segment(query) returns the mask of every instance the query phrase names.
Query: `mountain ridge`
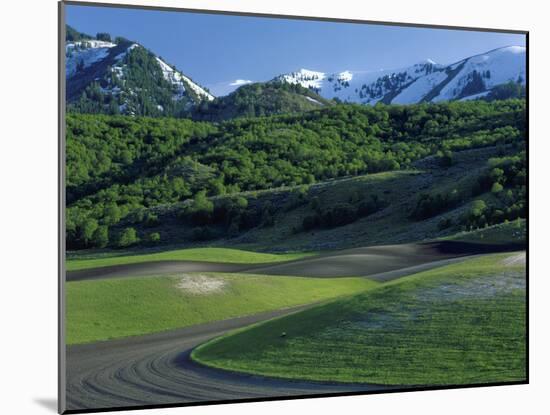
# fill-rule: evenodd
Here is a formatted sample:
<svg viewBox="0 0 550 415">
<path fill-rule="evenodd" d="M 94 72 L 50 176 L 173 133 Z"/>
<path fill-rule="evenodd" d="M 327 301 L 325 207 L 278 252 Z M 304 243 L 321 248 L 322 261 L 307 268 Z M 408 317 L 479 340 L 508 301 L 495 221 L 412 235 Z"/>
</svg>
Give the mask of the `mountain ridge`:
<svg viewBox="0 0 550 415">
<path fill-rule="evenodd" d="M 521 46 L 506 46 L 467 57 L 447 65 L 439 64 L 430 59 L 425 59 L 408 67 L 376 71 L 353 71 L 347 70 L 336 73 L 328 73 L 304 68 L 296 71 L 276 76 L 270 82 L 284 82 L 301 85 L 314 90 L 326 99 L 339 99 L 340 101 L 374 105 L 378 102 L 404 104 L 464 99 L 482 93 L 488 94 L 495 86 L 511 82 L 525 85 L 525 58 L 526 48 Z"/>
<path fill-rule="evenodd" d="M 229 94 L 217 97 L 186 74 L 137 42 L 120 37 L 113 39 L 106 33 L 99 33 L 94 37 L 67 26 L 66 49 L 67 101 L 69 112 L 120 114 L 135 116 L 171 116 L 213 121 L 221 121 L 233 118 L 307 111 L 338 102 L 372 105 L 379 104 L 407 104 L 476 99 L 500 99 L 507 94 L 520 94 L 525 85 L 525 46 L 507 46 L 470 56 L 450 64 L 440 64 L 427 57 L 408 67 L 373 71 L 356 71 L 346 70 L 334 73 L 303 69 L 279 75 L 265 82 L 245 82 Z"/>
</svg>

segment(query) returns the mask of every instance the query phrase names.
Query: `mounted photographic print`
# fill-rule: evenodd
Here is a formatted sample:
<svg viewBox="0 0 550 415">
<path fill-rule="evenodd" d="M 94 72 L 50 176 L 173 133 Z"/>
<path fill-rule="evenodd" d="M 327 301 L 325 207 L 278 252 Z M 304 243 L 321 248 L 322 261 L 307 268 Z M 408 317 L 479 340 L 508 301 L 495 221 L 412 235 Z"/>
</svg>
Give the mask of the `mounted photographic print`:
<svg viewBox="0 0 550 415">
<path fill-rule="evenodd" d="M 132 6 L 62 2 L 60 8 L 60 335 L 59 411 L 69 413 L 494 385 L 527 383 L 528 111 L 527 32 Z"/>
</svg>

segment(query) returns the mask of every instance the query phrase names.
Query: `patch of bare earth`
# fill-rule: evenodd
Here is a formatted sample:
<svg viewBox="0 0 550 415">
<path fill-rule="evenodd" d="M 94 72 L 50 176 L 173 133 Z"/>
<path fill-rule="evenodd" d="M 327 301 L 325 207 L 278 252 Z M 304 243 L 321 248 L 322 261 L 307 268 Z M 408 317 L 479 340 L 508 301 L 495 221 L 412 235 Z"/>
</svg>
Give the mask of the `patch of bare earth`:
<svg viewBox="0 0 550 415">
<path fill-rule="evenodd" d="M 502 261 L 503 265 L 508 266 L 515 266 L 526 265 L 526 254 L 525 252 L 521 252 L 521 253 L 510 256 L 506 258 Z"/>
<path fill-rule="evenodd" d="M 191 275 L 193 274 L 185 274 L 180 277 L 176 287 L 181 290 L 187 293 L 197 295 L 204 295 L 222 292 L 228 283 L 223 279 L 201 274 Z"/>
<path fill-rule="evenodd" d="M 525 289 L 525 274 L 521 272 L 516 272 L 511 271 L 483 277 L 471 279 L 466 281 L 454 283 L 442 284 L 437 287 L 431 288 L 420 292 L 417 298 L 426 301 L 455 301 L 470 298 L 482 299 L 483 298 L 491 298 L 497 295 L 507 294 L 517 289 Z"/>
</svg>

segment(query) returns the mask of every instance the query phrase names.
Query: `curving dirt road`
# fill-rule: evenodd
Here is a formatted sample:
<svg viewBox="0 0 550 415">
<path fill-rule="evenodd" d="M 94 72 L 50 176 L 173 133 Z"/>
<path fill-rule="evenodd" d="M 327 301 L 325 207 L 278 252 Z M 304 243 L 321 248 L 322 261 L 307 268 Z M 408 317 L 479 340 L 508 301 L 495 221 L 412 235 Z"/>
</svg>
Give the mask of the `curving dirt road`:
<svg viewBox="0 0 550 415">
<path fill-rule="evenodd" d="M 165 275 L 184 272 L 226 272 L 230 273 L 237 272 L 243 272 L 253 265 L 192 261 L 157 261 L 151 262 L 109 266 L 75 271 L 68 271 L 66 275 L 66 281 L 75 281 L 114 278 L 159 275 Z"/>
<path fill-rule="evenodd" d="M 446 264 L 448 260 L 483 253 L 503 251 L 518 248 L 510 247 L 483 245 L 447 241 L 442 242 L 378 246 L 348 249 L 286 262 L 267 264 L 237 264 L 191 261 L 163 261 L 111 266 L 67 272 L 66 281 L 74 281 L 95 279 L 174 274 L 180 272 L 221 272 L 314 277 L 338 277 L 365 276 L 373 279 L 384 280 L 400 277 L 405 274 L 396 271 L 409 269 L 413 272 L 416 266 L 419 271 Z"/>
<path fill-rule="evenodd" d="M 334 384 L 281 380 L 226 372 L 200 366 L 189 359 L 190 351 L 199 344 L 234 329 L 306 308 L 302 306 L 278 311 L 210 323 L 167 332 L 91 344 L 71 346 L 67 347 L 67 409 L 72 410 L 159 404 L 169 404 L 242 399 L 279 396 L 319 394 L 387 389 L 388 387 L 364 384 Z"/>
</svg>

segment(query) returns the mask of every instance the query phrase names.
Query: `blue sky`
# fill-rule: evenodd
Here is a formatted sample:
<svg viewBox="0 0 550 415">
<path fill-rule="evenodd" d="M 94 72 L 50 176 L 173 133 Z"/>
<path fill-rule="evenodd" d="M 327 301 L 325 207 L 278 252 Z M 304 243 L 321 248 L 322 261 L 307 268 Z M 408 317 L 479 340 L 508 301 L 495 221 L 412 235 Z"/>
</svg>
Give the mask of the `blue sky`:
<svg viewBox="0 0 550 415">
<path fill-rule="evenodd" d="M 71 5 L 66 7 L 66 22 L 77 30 L 93 35 L 98 32 L 107 32 L 114 36 L 122 36 L 138 42 L 162 57 L 199 83 L 208 87 L 218 96 L 233 88 L 228 85 L 238 79 L 257 81 L 268 80 L 279 74 L 304 68 L 326 72 L 337 72 L 345 70 L 372 70 L 398 68 L 411 65 L 428 57 L 439 63 L 451 63 L 466 57 L 500 47 L 512 45 L 525 46 L 525 35 L 434 29 L 267 18 L 116 8 L 111 8 Z"/>
</svg>

